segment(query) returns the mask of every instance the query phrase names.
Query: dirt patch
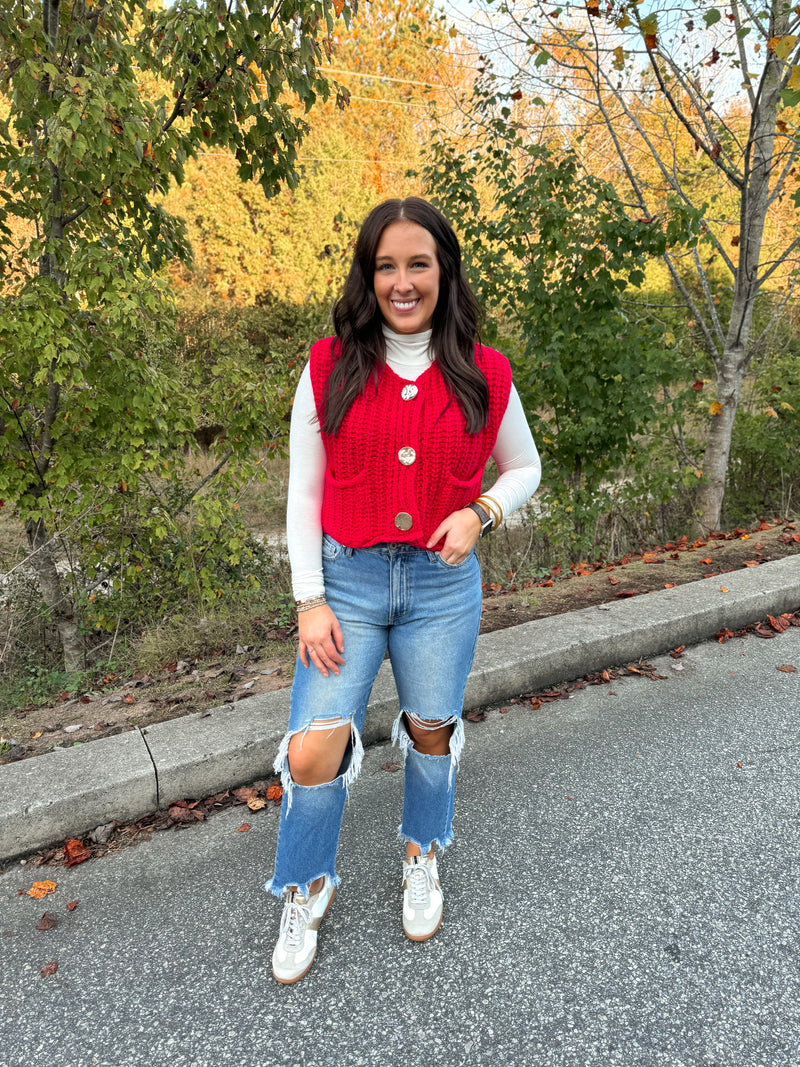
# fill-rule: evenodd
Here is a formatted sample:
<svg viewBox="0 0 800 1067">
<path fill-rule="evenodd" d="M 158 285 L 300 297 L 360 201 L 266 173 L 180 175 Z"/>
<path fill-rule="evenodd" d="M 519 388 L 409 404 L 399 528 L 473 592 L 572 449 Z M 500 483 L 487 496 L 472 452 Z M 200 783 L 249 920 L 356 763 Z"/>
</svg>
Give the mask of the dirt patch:
<svg viewBox="0 0 800 1067">
<path fill-rule="evenodd" d="M 481 632 L 490 632 L 528 621 L 676 586 L 741 569 L 754 567 L 800 553 L 800 524 L 784 523 L 773 525 L 763 523 L 751 530 L 738 529 L 730 533 L 713 535 L 708 539 L 691 542 L 686 539 L 631 554 L 618 561 L 588 566 L 582 563 L 566 574 L 554 573 L 543 583 L 525 583 L 519 587 L 511 583 L 508 589 L 494 588 L 487 590 Z"/>
<path fill-rule="evenodd" d="M 103 691 L 67 695 L 53 706 L 15 709 L 7 714 L 4 729 L 16 743 L 0 757 L 1 764 L 88 741 L 241 700 L 290 685 L 295 658 L 283 632 L 261 648 L 243 648 L 236 656 L 212 661 L 173 663 L 158 673 L 124 680 L 108 676 Z M 692 542 L 685 539 L 635 553 L 612 563 L 580 564 L 563 574 L 557 567 L 546 580 L 517 584 L 510 574 L 507 586 L 485 588 L 482 634 L 529 621 L 716 576 L 800 553 L 800 533 L 793 523 L 762 524 L 751 530 L 741 529 Z"/>
</svg>

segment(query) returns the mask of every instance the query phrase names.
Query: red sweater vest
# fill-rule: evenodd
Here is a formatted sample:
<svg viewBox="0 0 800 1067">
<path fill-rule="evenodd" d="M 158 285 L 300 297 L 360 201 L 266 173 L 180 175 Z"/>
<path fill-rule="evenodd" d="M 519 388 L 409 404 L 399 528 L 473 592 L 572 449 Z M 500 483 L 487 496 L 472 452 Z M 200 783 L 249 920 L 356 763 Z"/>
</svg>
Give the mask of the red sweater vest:
<svg viewBox="0 0 800 1067">
<path fill-rule="evenodd" d="M 423 548 L 442 520 L 480 495 L 482 474 L 493 449 L 510 394 L 511 374 L 507 359 L 492 349 L 476 345 L 476 363 L 488 379 L 489 413 L 486 426 L 476 434 L 467 434 L 464 416 L 456 400 L 452 398 L 436 362 L 413 383 L 401 378 L 386 365 L 379 370 L 377 386 L 372 379 L 351 406 L 335 436 L 321 432 L 327 459 L 321 520 L 323 530 L 344 545 L 361 549 L 381 542 L 404 542 Z M 310 371 L 317 413 L 322 420 L 325 386 L 338 352 L 337 338 L 325 338 L 311 346 Z"/>
</svg>

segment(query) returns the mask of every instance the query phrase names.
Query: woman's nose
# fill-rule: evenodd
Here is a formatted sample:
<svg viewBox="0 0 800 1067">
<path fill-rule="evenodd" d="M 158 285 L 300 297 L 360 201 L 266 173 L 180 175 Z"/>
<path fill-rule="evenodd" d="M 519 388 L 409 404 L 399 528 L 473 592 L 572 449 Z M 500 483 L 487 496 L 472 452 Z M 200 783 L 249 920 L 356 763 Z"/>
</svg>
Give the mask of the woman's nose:
<svg viewBox="0 0 800 1067">
<path fill-rule="evenodd" d="M 401 292 L 406 292 L 413 288 L 413 283 L 410 276 L 401 271 L 399 271 L 395 284 L 395 290 Z"/>
</svg>

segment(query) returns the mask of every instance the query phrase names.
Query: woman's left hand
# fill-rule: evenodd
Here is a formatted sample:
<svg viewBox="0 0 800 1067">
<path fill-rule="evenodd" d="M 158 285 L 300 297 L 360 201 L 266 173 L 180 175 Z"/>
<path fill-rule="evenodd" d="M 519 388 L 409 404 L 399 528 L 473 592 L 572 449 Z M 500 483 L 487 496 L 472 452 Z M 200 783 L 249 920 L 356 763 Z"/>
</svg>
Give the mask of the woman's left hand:
<svg viewBox="0 0 800 1067">
<path fill-rule="evenodd" d="M 444 542 L 439 555 L 446 564 L 457 565 L 463 562 L 472 550 L 480 537 L 481 525 L 478 515 L 471 508 L 465 508 L 450 514 L 436 529 L 426 545 L 430 550 L 443 538 Z"/>
</svg>

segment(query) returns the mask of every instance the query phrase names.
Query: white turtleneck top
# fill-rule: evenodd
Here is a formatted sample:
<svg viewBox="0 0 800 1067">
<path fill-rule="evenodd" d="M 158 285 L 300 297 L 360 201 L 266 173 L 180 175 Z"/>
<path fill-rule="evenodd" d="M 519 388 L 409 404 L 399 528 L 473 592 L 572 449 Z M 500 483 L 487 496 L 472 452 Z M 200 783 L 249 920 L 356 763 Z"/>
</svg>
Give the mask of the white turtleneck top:
<svg viewBox="0 0 800 1067">
<path fill-rule="evenodd" d="M 302 374 L 295 394 L 290 431 L 290 468 L 287 508 L 287 537 L 292 576 L 293 593 L 296 599 L 304 599 L 324 593 L 321 553 L 322 537 L 321 516 L 326 456 L 320 434 L 308 364 Z M 500 476 L 487 492 L 500 505 L 505 517 L 525 503 L 538 487 L 541 474 L 540 460 L 516 389 L 513 385 L 492 455 Z M 431 330 L 411 335 L 396 334 L 384 326 L 387 363 L 398 376 L 409 381 L 415 381 L 433 362 L 430 346 Z"/>
</svg>

